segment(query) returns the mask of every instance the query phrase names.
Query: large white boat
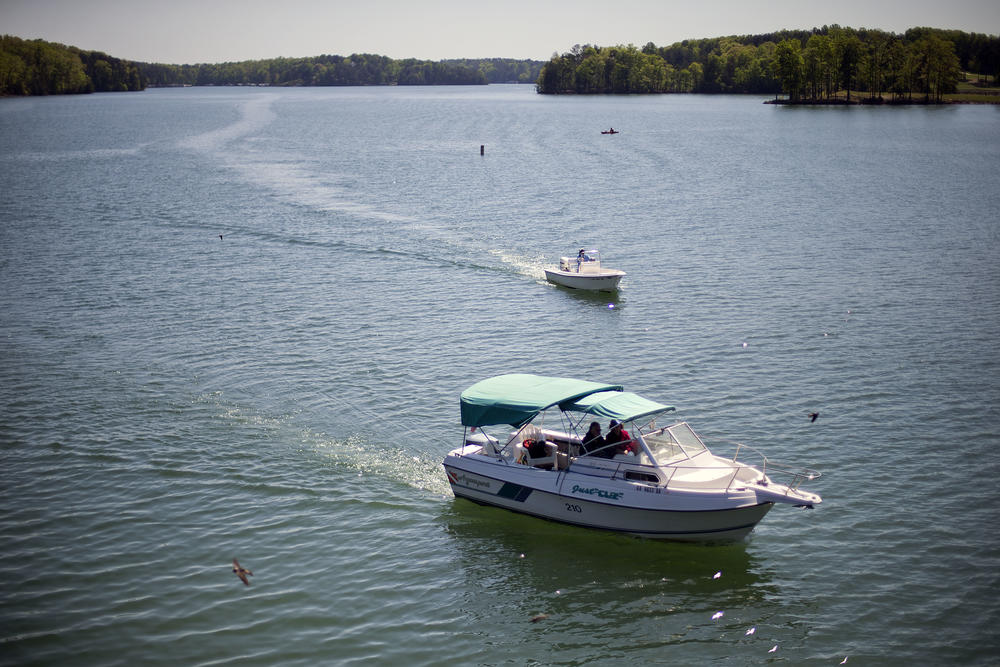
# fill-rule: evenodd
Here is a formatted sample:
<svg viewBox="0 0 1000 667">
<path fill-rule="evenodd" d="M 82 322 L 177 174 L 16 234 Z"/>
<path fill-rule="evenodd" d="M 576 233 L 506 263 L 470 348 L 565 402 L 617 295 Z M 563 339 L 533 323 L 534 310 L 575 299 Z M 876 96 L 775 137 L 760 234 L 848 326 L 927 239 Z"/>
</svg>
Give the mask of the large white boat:
<svg viewBox="0 0 1000 667">
<path fill-rule="evenodd" d="M 798 489 L 801 482 L 818 478 L 819 472 L 780 470 L 748 446 L 734 443 L 735 453 L 729 457 L 712 453 L 686 421 L 657 426 L 656 419 L 675 409 L 624 391 L 622 386 L 582 380 L 524 374 L 507 374 L 480 381 L 461 393 L 461 419 L 465 429 L 464 444 L 446 455 L 443 464 L 455 497 L 569 524 L 648 538 L 690 541 L 742 540 L 776 503 L 811 508 L 822 501 L 818 495 Z M 624 439 L 612 443 L 613 437 L 591 440 L 586 427 L 602 418 L 623 424 Z M 750 454 L 759 457 L 753 466 L 743 460 Z"/>
<path fill-rule="evenodd" d="M 619 283 L 626 274 L 624 271 L 602 267 L 600 253 L 597 249 L 581 249 L 576 258 L 561 257 L 559 268 L 545 268 L 546 279 L 550 282 L 574 289 L 597 291 L 613 291 L 618 289 Z"/>
</svg>

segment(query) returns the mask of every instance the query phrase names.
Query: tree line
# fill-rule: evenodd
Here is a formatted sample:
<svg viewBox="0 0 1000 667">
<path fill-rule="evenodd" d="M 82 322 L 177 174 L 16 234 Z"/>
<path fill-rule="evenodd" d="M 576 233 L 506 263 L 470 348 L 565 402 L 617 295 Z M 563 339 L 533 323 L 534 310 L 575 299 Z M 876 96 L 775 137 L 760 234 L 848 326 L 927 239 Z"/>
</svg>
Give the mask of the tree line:
<svg viewBox="0 0 1000 667">
<path fill-rule="evenodd" d="M 329 55 L 299 58 L 282 58 L 214 64 L 178 65 L 138 63 L 152 86 L 204 85 L 329 86 L 386 85 L 479 85 L 508 82 L 534 83 L 543 64 L 539 61 L 505 59 L 453 60 L 432 61 L 412 59 L 399 60 L 372 54 L 353 54 L 349 56 Z"/>
<path fill-rule="evenodd" d="M 137 63 L 112 57 L 102 52 L 81 50 L 75 47 L 38 40 L 26 40 L 3 34 L 0 38 L 0 95 L 41 95 L 144 90 L 147 84 L 145 78 Z"/>
<path fill-rule="evenodd" d="M 303 58 L 283 58 L 215 64 L 178 65 L 127 61 L 99 52 L 38 40 L 27 40 L 5 35 L 0 37 L 0 95 L 40 95 L 142 90 L 149 86 L 261 85 L 274 86 L 437 85 L 478 85 L 509 82 L 530 83 L 537 81 L 543 63 L 539 61 L 508 59 L 474 59 L 431 61 L 411 59 L 399 60 L 373 54 L 331 55 Z"/>
<path fill-rule="evenodd" d="M 806 31 L 784 31 L 759 35 L 687 40 L 663 48 L 648 42 L 641 50 L 634 45 L 607 47 L 575 45 L 569 53 L 556 54 L 543 66 L 536 86 L 540 94 L 721 93 L 788 94 L 793 101 L 830 100 L 839 89 L 867 93 L 869 99 L 881 99 L 884 94 L 910 99 L 915 92 L 940 100 L 940 96 L 952 90 L 964 70 L 996 78 L 1000 73 L 1000 37 L 932 28 L 914 28 L 901 35 L 877 30 L 844 28 L 835 25 Z"/>
</svg>

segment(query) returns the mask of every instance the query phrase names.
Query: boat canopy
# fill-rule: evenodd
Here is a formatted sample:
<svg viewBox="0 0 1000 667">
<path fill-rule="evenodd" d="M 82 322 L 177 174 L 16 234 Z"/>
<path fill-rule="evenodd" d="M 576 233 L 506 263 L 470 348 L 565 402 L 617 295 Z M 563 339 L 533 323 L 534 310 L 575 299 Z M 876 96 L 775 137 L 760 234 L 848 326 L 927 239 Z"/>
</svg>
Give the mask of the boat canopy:
<svg viewBox="0 0 1000 667">
<path fill-rule="evenodd" d="M 622 422 L 661 412 L 674 411 L 674 407 L 657 403 L 631 392 L 617 391 L 603 391 L 589 394 L 573 401 L 572 403 L 559 405 L 565 411 L 580 412 L 606 418 L 615 419 Z"/>
<path fill-rule="evenodd" d="M 551 377 L 528 374 L 506 374 L 482 380 L 461 393 L 461 419 L 463 425 L 475 427 L 502 424 L 508 424 L 519 427 L 529 422 L 539 413 L 553 406 L 574 402 L 590 394 L 622 392 L 623 386 L 566 378 Z"/>
</svg>

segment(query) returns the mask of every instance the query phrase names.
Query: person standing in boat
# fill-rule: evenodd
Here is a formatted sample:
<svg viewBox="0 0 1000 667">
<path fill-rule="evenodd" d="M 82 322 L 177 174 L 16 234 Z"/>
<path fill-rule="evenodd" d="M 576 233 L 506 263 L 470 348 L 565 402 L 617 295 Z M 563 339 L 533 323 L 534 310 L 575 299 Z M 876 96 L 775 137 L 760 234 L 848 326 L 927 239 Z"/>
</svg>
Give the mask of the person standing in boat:
<svg viewBox="0 0 1000 667">
<path fill-rule="evenodd" d="M 623 427 L 621 423 L 616 420 L 612 420 L 609 426 L 609 430 L 605 440 L 607 444 L 618 443 L 617 447 L 611 448 L 614 454 L 637 453 L 637 448 L 628 433 Z"/>
<path fill-rule="evenodd" d="M 610 449 L 602 449 L 606 443 L 605 439 L 601 433 L 601 428 L 599 423 L 595 421 L 590 424 L 589 429 L 582 440 L 582 449 L 585 454 L 594 454 L 595 456 L 606 457 L 610 457 Z"/>
</svg>

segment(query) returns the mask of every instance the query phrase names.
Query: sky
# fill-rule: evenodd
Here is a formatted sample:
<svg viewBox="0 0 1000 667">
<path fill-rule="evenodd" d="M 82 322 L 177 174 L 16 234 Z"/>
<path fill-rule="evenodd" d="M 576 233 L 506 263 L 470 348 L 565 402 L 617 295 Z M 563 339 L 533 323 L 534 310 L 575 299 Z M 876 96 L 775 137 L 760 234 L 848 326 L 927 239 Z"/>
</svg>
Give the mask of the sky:
<svg viewBox="0 0 1000 667">
<path fill-rule="evenodd" d="M 627 44 L 664 46 L 687 39 L 766 33 L 784 29 L 807 29 L 835 24 L 900 33 L 911 27 L 926 26 L 1000 35 L 1000 0 L 411 0 L 0 0 L 0 34 L 61 43 L 129 60 L 174 64 L 215 63 L 273 58 L 370 53 L 398 59 L 501 58 L 546 60 L 579 44 L 610 46 Z"/>
</svg>

